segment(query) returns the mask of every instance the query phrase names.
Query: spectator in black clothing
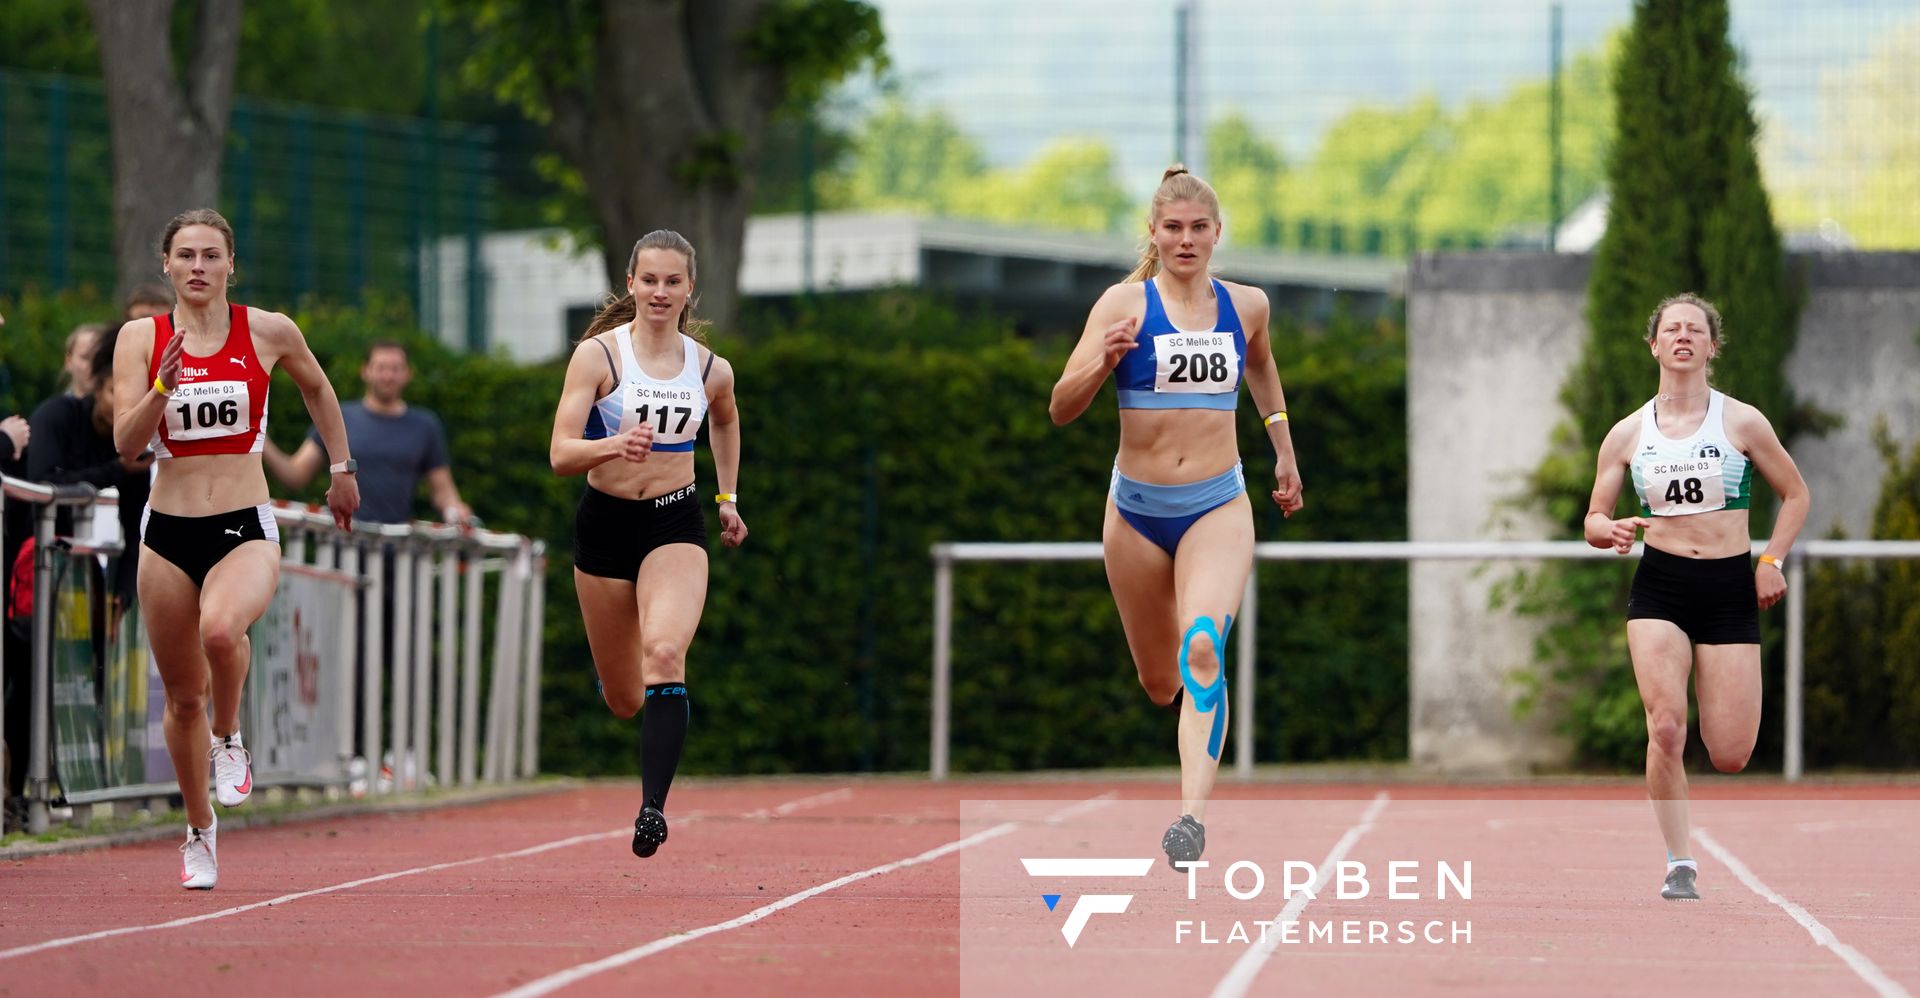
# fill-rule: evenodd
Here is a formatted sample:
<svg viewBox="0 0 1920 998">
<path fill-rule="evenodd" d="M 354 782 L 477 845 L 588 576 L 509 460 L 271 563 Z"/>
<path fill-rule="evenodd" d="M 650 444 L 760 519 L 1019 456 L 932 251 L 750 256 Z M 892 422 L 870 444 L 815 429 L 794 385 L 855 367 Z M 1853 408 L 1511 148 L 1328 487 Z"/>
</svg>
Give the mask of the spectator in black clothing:
<svg viewBox="0 0 1920 998">
<path fill-rule="evenodd" d="M 100 488 L 115 487 L 120 491 L 119 518 L 125 549 L 118 563 L 113 584 L 117 605 L 124 607 L 134 594 L 140 539 L 140 521 L 150 487 L 149 469 L 154 458 L 150 449 L 129 462 L 119 458 L 113 441 L 114 403 L 112 368 L 118 328 L 109 326 L 100 334 L 88 373 L 94 389 L 85 397 L 56 396 L 42 403 L 34 412 L 32 426 L 39 443 L 29 453 L 28 478 L 56 484 L 87 483 Z M 71 534 L 71 526 L 63 515 L 59 529 L 62 534 Z"/>
<path fill-rule="evenodd" d="M 24 826 L 25 808 L 21 802 L 27 766 L 28 725 L 27 694 L 31 665 L 27 621 L 8 619 L 0 607 L 0 641 L 4 641 L 5 674 L 0 677 L 0 710 L 4 710 L 5 743 L 4 748 L 4 829 L 11 830 Z M 0 605 L 11 591 L 13 561 L 31 526 L 31 506 L 22 502 L 7 502 L 5 508 L 4 543 L 0 545 Z M 16 413 L 0 417 L 0 473 L 17 478 L 26 478 L 25 455 L 31 432 L 28 422 Z"/>
</svg>

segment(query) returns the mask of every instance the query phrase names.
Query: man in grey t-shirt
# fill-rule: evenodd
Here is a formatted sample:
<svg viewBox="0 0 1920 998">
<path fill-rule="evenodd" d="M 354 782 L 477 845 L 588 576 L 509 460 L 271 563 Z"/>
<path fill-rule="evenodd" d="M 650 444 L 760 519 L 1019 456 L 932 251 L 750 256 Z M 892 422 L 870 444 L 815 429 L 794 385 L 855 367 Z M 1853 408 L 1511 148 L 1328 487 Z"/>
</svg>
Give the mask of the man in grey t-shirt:
<svg viewBox="0 0 1920 998">
<path fill-rule="evenodd" d="M 412 374 L 404 346 L 384 339 L 371 344 L 361 374 L 367 390 L 362 400 L 341 405 L 350 446 L 357 462 L 362 504 L 355 519 L 373 523 L 403 523 L 411 521 L 415 494 L 423 476 L 429 485 L 433 507 L 445 523 L 467 523 L 472 511 L 461 498 L 450 471 L 445 434 L 440 420 L 431 411 L 408 405 L 401 397 Z M 325 466 L 324 450 L 317 435 L 313 432 L 290 457 L 269 441 L 263 450 L 267 470 L 286 488 L 300 490 Z"/>
</svg>

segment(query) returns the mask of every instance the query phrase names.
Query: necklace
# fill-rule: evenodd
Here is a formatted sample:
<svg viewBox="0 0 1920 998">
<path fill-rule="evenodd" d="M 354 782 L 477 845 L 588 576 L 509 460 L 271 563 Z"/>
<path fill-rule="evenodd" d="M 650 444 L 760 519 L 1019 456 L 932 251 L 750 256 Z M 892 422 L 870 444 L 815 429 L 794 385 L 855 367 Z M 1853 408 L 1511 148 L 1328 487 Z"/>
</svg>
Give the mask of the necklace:
<svg viewBox="0 0 1920 998">
<path fill-rule="evenodd" d="M 1661 402 L 1679 401 L 1694 398 L 1706 394 L 1705 390 L 1688 393 L 1658 393 L 1655 400 Z"/>
</svg>

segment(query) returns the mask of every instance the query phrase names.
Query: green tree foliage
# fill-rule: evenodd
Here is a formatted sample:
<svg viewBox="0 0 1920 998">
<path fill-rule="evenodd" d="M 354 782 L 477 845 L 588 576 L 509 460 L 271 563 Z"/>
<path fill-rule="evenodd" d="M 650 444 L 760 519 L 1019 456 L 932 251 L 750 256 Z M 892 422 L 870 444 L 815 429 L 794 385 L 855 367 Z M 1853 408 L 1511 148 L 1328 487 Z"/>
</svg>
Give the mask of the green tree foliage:
<svg viewBox="0 0 1920 998">
<path fill-rule="evenodd" d="M 1818 132 L 1808 136 L 1787 136 L 1782 143 L 1800 153 L 1772 163 L 1786 179 L 1781 216 L 1797 227 L 1812 228 L 1830 217 L 1859 247 L 1873 249 L 1914 249 L 1920 244 L 1920 131 L 1920 21 L 1911 21 L 1888 32 L 1865 58 L 1853 66 L 1823 75 L 1820 84 L 1822 111 Z"/>
<path fill-rule="evenodd" d="M 768 129 L 765 148 L 756 177 L 753 212 L 763 214 L 800 212 L 806 208 L 810 184 L 813 211 L 837 210 L 844 201 L 844 187 L 828 179 L 844 177 L 853 154 L 855 137 L 851 130 L 836 123 L 822 103 L 776 119 Z"/>
<path fill-rule="evenodd" d="M 1593 456 L 1610 426 L 1645 402 L 1656 376 L 1643 339 L 1647 317 L 1657 302 L 1679 291 L 1697 291 L 1715 302 L 1725 318 L 1725 342 L 1713 376 L 1716 386 L 1779 419 L 1792 413 L 1783 367 L 1797 331 L 1798 291 L 1788 273 L 1754 150 L 1756 126 L 1727 33 L 1728 15 L 1725 1 L 1639 0 L 1614 76 L 1617 132 L 1608 159 L 1609 225 L 1596 254 L 1588 298 L 1588 340 L 1561 394 L 1571 420 L 1556 431 L 1554 452 L 1532 478 L 1533 492 L 1567 536 L 1578 536 L 1593 478 Z M 1618 616 L 1632 575 L 1629 564 L 1566 564 L 1526 576 L 1513 597 L 1518 608 L 1542 614 L 1555 625 L 1539 649 L 1555 685 L 1571 700 L 1565 722 L 1585 760 L 1628 767 L 1641 758 L 1645 734 Z M 1752 530 L 1763 537 L 1773 519 L 1763 491 L 1751 514 Z M 1622 490 L 1619 511 L 1632 509 L 1630 490 Z"/>
<path fill-rule="evenodd" d="M 378 4 L 343 5 L 322 0 L 274 0 L 241 8 L 241 55 L 236 68 L 236 94 L 395 115 L 421 114 L 428 69 L 428 46 L 423 43 L 423 29 L 432 0 L 395 0 Z M 12 0 L 0 6 L 0 37 L 9 41 L 0 55 L 0 66 L 97 79 L 102 73 L 97 37 L 82 0 Z M 199 3 L 177 3 L 171 17 L 175 50 L 185 51 Z M 442 87 L 450 99 L 455 70 L 450 61 L 442 67 Z"/>
<path fill-rule="evenodd" d="M 1110 148 L 1097 140 L 1065 138 L 1053 141 L 1026 164 L 1015 168 L 991 170 L 953 192 L 953 215 L 1007 224 L 1087 232 L 1114 232 L 1135 205 L 1117 179 L 1116 164 Z"/>
<path fill-rule="evenodd" d="M 1855 765 L 1907 769 L 1920 765 L 1920 654 L 1920 565 L 1911 560 L 1842 563 L 1819 562 L 1811 571 L 1807 589 L 1806 737 L 1808 766 Z M 1887 468 L 1871 531 L 1875 539 L 1920 540 L 1920 442 L 1903 455 L 1882 424 L 1876 432 Z"/>
<path fill-rule="evenodd" d="M 1330 127 L 1313 155 L 1286 176 L 1279 198 L 1282 219 L 1337 223 L 1352 231 L 1382 230 L 1388 247 L 1403 247 L 1409 230 L 1420 247 L 1433 246 L 1440 239 L 1497 243 L 1516 235 L 1538 239 L 1550 214 L 1549 81 L 1542 79 L 1521 84 L 1497 98 L 1447 110 L 1430 97 L 1403 107 L 1361 107 L 1349 112 Z M 1607 141 L 1612 128 L 1613 100 L 1606 82 L 1616 45 L 1576 55 L 1562 70 L 1562 195 L 1568 211 L 1602 188 Z M 1294 246 L 1302 239 L 1297 223 L 1283 227 L 1281 243 Z M 1324 249 L 1326 234 L 1314 234 Z"/>
<path fill-rule="evenodd" d="M 1292 165 L 1275 142 L 1259 134 L 1245 114 L 1230 110 L 1209 126 L 1207 168 L 1237 244 L 1330 249 L 1332 226 L 1342 229 L 1344 250 L 1405 251 L 1410 233 L 1422 247 L 1439 241 L 1494 243 L 1516 236 L 1541 239 L 1549 212 L 1548 81 L 1521 83 L 1505 95 L 1449 111 L 1429 97 L 1400 108 L 1358 107 L 1333 123 L 1309 159 Z M 930 215 L 983 218 L 1090 231 L 1132 231 L 1140 207 L 1116 180 L 1111 156 L 1092 140 L 1058 139 L 1021 168 L 989 169 L 979 145 L 939 109 L 916 110 L 897 97 L 886 101 L 860 126 L 846 176 L 827 180 L 831 204 L 865 210 L 905 210 Z M 1606 81 L 1611 49 L 1580 54 L 1567 66 L 1563 83 L 1563 200 L 1570 209 L 1600 189 L 1613 106 Z"/>
<path fill-rule="evenodd" d="M 1054 141 L 1021 167 L 990 169 L 977 142 L 963 132 L 940 109 L 920 112 L 893 98 L 862 124 L 855 141 L 851 172 L 832 187 L 834 204 L 861 210 L 903 211 L 932 216 L 967 218 L 1072 231 L 1113 232 L 1133 204 L 1117 178 L 1112 151 L 1097 140 L 1064 138 Z"/>
<path fill-rule="evenodd" d="M 10 68 L 97 78 L 100 73 L 98 46 L 84 0 L 10 0 L 0 6 L 0 38 L 8 41 L 0 51 L 0 64 Z"/>
<path fill-rule="evenodd" d="M 843 203 L 863 210 L 908 211 L 938 216 L 954 214 L 957 192 L 987 172 L 985 157 L 977 142 L 962 132 L 949 116 L 937 109 L 919 113 L 898 99 L 887 101 L 861 125 L 856 136 L 851 172 L 844 182 Z"/>
<path fill-rule="evenodd" d="M 72 329 L 83 323 L 104 321 L 117 314 L 97 288 L 81 288 L 53 297 L 30 295 L 15 301 L 0 299 L 0 316 L 5 316 L 6 324 L 0 327 L 0 414 L 30 414 L 39 403 L 62 390 L 61 376 L 65 337 Z"/>
<path fill-rule="evenodd" d="M 536 3 L 519 0 L 439 0 L 443 11 L 475 42 L 464 58 L 465 78 L 474 88 L 514 104 L 545 128 L 546 140 L 574 174 L 592 218 L 610 284 L 620 284 L 632 240 L 656 227 L 679 230 L 699 248 L 704 310 L 720 328 L 731 328 L 737 316 L 739 271 L 745 228 L 771 122 L 815 104 L 828 87 L 863 66 L 885 64 L 878 10 L 861 0 L 710 0 L 697 4 L 660 0 L 570 0 Z"/>
<path fill-rule="evenodd" d="M 1212 124 L 1207 133 L 1207 178 L 1221 201 L 1224 237 L 1238 245 L 1271 243 L 1278 234 L 1282 209 L 1280 190 L 1287 166 L 1278 146 L 1260 136 L 1247 118 L 1237 112 L 1230 112 Z"/>
<path fill-rule="evenodd" d="M 1797 328 L 1798 294 L 1788 274 L 1753 147 L 1757 128 L 1727 32 L 1726 2 L 1684 3 L 1679 0 L 1640 0 L 1615 79 L 1618 132 L 1608 161 L 1609 225 L 1596 254 L 1588 305 L 1589 344 L 1568 384 L 1566 401 L 1578 428 L 1578 444 L 1592 453 L 1613 423 L 1645 401 L 1653 373 L 1642 338 L 1653 304 L 1678 291 L 1695 291 L 1715 301 L 1725 320 L 1727 341 L 1713 372 L 1717 385 L 1779 419 L 1791 408 L 1783 367 Z M 1756 526 L 1764 528 L 1767 516 L 1755 516 Z"/>
</svg>

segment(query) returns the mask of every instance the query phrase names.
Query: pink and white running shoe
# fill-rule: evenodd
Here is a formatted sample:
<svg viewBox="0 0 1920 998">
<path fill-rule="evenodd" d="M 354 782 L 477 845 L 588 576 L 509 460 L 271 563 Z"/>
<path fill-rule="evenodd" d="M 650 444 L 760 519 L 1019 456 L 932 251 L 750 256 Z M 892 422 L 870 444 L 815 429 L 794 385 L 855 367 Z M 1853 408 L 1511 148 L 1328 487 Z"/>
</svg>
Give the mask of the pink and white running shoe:
<svg viewBox="0 0 1920 998">
<path fill-rule="evenodd" d="M 237 731 L 223 739 L 216 739 L 209 751 L 209 758 L 213 764 L 215 797 L 220 804 L 227 807 L 238 806 L 247 800 L 253 785 L 250 766 L 250 754 L 244 747 L 240 733 Z"/>
<path fill-rule="evenodd" d="M 181 876 L 181 887 L 193 890 L 208 890 L 213 888 L 217 881 L 217 862 L 216 851 L 217 815 L 213 824 L 205 829 L 197 829 L 190 826 L 186 841 L 179 847 L 182 855 Z"/>
</svg>

